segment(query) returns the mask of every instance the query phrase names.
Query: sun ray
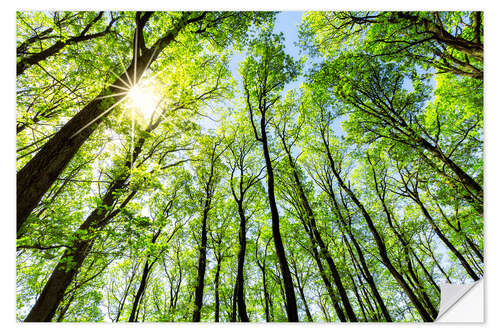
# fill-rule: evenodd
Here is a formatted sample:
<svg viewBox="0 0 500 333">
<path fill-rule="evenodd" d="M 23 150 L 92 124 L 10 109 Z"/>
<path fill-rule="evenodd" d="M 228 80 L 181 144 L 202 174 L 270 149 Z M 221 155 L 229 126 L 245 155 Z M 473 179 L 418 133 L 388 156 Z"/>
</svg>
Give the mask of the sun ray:
<svg viewBox="0 0 500 333">
<path fill-rule="evenodd" d="M 110 69 L 109 69 L 112 74 L 119 80 L 129 89 L 131 88 L 131 85 L 130 85 L 126 82 L 112 70 Z"/>
<path fill-rule="evenodd" d="M 124 65 L 120 57 L 118 59 L 122 67 L 124 72 L 125 72 L 127 79 L 129 82 L 129 87 L 132 87 L 135 83 L 132 82 L 127 70 Z"/>
<path fill-rule="evenodd" d="M 97 100 L 105 99 L 111 97 L 120 96 L 128 94 L 128 91 L 124 92 L 118 93 L 102 96 L 94 98 Z"/>
<path fill-rule="evenodd" d="M 119 89 L 128 91 L 130 88 L 126 87 L 124 87 L 112 84 L 109 84 L 109 86 Z"/>
<path fill-rule="evenodd" d="M 89 126 L 102 117 L 108 113 L 115 107 L 124 101 L 127 98 L 122 98 L 122 99 L 114 104 L 98 116 L 91 121 L 86 125 L 75 133 L 69 138 L 71 139 L 80 133 Z"/>
</svg>

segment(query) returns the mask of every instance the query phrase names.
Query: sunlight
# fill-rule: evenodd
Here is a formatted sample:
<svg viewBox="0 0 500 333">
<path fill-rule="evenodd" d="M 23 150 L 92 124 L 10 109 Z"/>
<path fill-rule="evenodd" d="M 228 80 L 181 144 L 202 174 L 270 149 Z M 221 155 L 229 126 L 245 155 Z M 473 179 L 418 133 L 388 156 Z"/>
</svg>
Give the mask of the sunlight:
<svg viewBox="0 0 500 333">
<path fill-rule="evenodd" d="M 150 119 L 158 105 L 160 100 L 159 96 L 156 95 L 152 89 L 141 87 L 136 85 L 130 89 L 127 96 L 131 102 L 133 108 L 145 119 Z"/>
</svg>

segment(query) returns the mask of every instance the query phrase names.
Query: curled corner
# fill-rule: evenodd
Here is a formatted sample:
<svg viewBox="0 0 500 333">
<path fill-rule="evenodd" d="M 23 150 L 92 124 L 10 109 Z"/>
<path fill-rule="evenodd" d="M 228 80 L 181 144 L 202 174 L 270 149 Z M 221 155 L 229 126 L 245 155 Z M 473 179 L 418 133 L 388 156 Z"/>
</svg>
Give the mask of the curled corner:
<svg viewBox="0 0 500 333">
<path fill-rule="evenodd" d="M 482 279 L 472 283 L 464 284 L 452 284 L 444 283 L 440 285 L 441 293 L 441 297 L 439 313 L 434 322 L 465 323 L 479 323 L 484 322 L 484 283 Z"/>
</svg>

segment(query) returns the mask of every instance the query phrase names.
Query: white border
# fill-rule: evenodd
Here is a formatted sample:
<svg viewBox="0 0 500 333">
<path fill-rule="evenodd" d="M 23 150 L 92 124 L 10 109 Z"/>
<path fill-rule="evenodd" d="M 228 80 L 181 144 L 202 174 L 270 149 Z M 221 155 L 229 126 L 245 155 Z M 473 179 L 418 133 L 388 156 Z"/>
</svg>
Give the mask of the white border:
<svg viewBox="0 0 500 333">
<path fill-rule="evenodd" d="M 337 0 L 319 1 L 314 0 L 302 1 L 284 1 L 254 0 L 246 2 L 237 2 L 233 0 L 187 1 L 158 1 L 142 0 L 138 2 L 120 0 L 71 2 L 66 0 L 29 0 L 15 1 L 4 0 L 0 14 L 3 49 L 0 53 L 2 68 L 1 74 L 2 108 L 0 125 L 1 145 L 2 150 L 0 211 L 2 230 L 2 257 L 1 284 L 4 297 L 0 302 L 0 311 L 4 332 L 15 330 L 30 332 L 35 330 L 55 332 L 68 331 L 82 332 L 90 329 L 98 331 L 118 330 L 131 331 L 135 329 L 162 332 L 186 332 L 202 330 L 207 332 L 262 331 L 286 330 L 297 331 L 306 329 L 324 332 L 340 331 L 347 332 L 398 332 L 402 329 L 411 331 L 423 329 L 433 332 L 452 330 L 457 333 L 488 329 L 498 326 L 498 303 L 495 296 L 487 295 L 500 295 L 499 284 L 492 282 L 498 280 L 498 254 L 499 242 L 496 238 L 500 236 L 500 220 L 498 210 L 500 194 L 499 189 L 500 166 L 499 162 L 500 150 L 500 110 L 498 100 L 499 55 L 498 50 L 500 16 L 493 1 L 435 0 L 421 0 L 417 2 L 389 1 L 341 1 Z M 485 69 L 485 188 L 486 192 L 485 223 L 486 264 L 485 295 L 485 324 L 291 324 L 281 323 L 265 324 L 182 324 L 178 323 L 136 324 L 20 324 L 15 322 L 15 227 L 15 133 L 14 129 L 15 117 L 15 11 L 28 9 L 39 10 L 61 9 L 66 10 L 109 10 L 113 9 L 128 10 L 148 9 L 179 10 L 183 9 L 272 10 L 359 10 L 368 8 L 378 10 L 485 10 Z"/>
</svg>

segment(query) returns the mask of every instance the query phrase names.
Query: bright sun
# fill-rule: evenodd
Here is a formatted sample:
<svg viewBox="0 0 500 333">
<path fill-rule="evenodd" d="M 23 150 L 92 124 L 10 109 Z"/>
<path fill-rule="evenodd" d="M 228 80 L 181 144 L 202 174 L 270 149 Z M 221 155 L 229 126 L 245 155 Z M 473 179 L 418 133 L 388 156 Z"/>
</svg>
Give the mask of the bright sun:
<svg viewBox="0 0 500 333">
<path fill-rule="evenodd" d="M 130 99 L 132 106 L 137 112 L 141 114 L 144 119 L 150 119 L 159 103 L 159 97 L 150 89 L 138 86 L 134 86 L 129 90 L 128 94 L 128 98 Z"/>
</svg>

